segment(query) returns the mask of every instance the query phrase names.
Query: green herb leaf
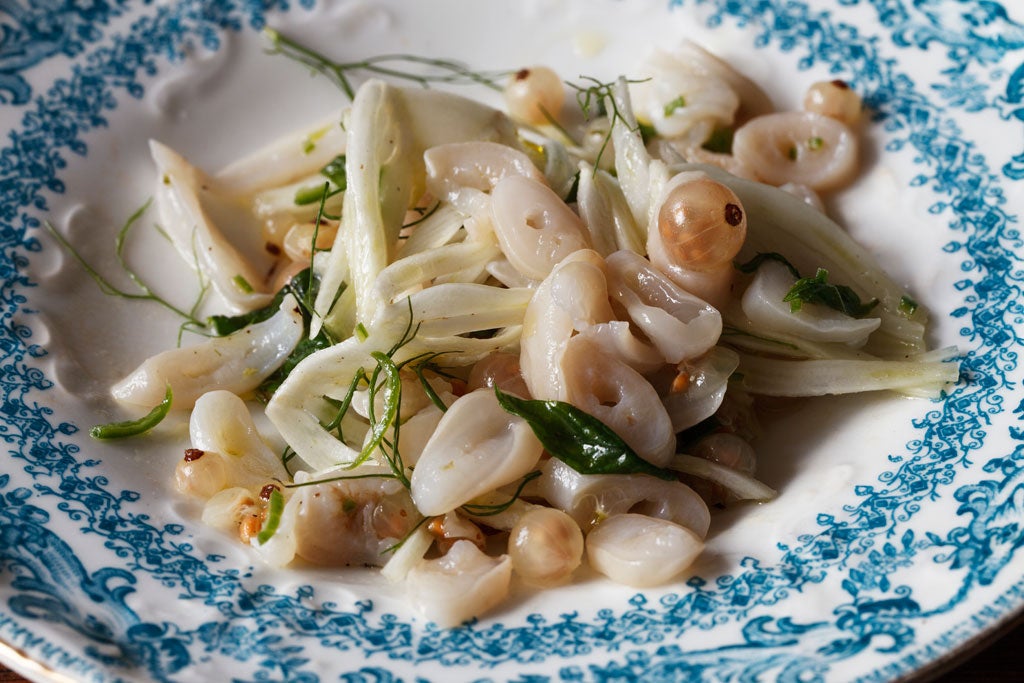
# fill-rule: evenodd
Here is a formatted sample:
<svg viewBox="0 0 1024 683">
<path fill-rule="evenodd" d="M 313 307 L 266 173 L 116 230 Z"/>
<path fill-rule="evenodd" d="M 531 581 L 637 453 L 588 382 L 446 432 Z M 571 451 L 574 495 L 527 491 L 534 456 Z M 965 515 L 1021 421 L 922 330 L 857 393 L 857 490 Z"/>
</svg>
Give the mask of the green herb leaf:
<svg viewBox="0 0 1024 683">
<path fill-rule="evenodd" d="M 525 420 L 548 452 L 581 474 L 645 474 L 668 480 L 679 478 L 670 471 L 652 465 L 638 455 L 611 429 L 598 419 L 568 403 L 558 401 L 526 400 L 503 392 L 495 386 L 495 392 L 499 403 L 504 410 Z"/>
<path fill-rule="evenodd" d="M 378 420 L 375 415 L 370 416 L 371 425 L 370 436 L 359 455 L 348 468 L 353 468 L 365 462 L 376 449 L 381 445 L 388 430 L 396 423 L 401 398 L 402 386 L 399 370 L 389 355 L 379 352 L 372 352 L 372 356 L 378 364 L 370 383 L 370 406 L 375 402 L 375 393 L 378 387 L 376 380 L 379 373 L 383 373 L 385 377 L 383 388 L 384 392 L 383 401 L 383 416 Z"/>
<path fill-rule="evenodd" d="M 857 318 L 864 317 L 879 303 L 877 299 L 873 299 L 867 302 L 862 302 L 858 294 L 848 286 L 832 284 L 827 281 L 828 271 L 823 268 L 819 268 L 814 276 L 799 279 L 782 300 L 789 303 L 793 312 L 799 311 L 803 303 L 811 303 L 824 305 L 850 316 Z"/>
<path fill-rule="evenodd" d="M 900 299 L 898 306 L 899 311 L 909 317 L 913 315 L 917 310 L 919 306 L 918 302 L 909 296 L 904 294 Z"/>
<path fill-rule="evenodd" d="M 824 141 L 821 137 L 815 136 L 808 139 L 807 144 L 809 150 L 815 151 L 820 150 L 824 145 Z"/>
<path fill-rule="evenodd" d="M 255 292 L 252 286 L 245 277 L 240 274 L 236 274 L 232 279 L 233 284 L 242 292 L 247 294 Z"/>
<path fill-rule="evenodd" d="M 681 94 L 671 101 L 665 104 L 663 112 L 664 116 L 667 117 L 671 116 L 675 111 L 686 107 L 686 98 Z"/>
<path fill-rule="evenodd" d="M 469 514 L 477 516 L 494 516 L 500 514 L 510 508 L 515 501 L 519 499 L 524 488 L 531 481 L 537 478 L 542 474 L 538 469 L 525 475 L 508 501 L 502 503 L 492 504 L 477 504 L 467 503 L 461 506 L 462 510 Z"/>
<path fill-rule="evenodd" d="M 345 190 L 347 187 L 347 180 L 345 164 L 346 160 L 345 155 L 338 155 L 322 168 L 320 172 L 326 178 L 339 190 Z"/>
<path fill-rule="evenodd" d="M 295 275 L 277 292 L 272 300 L 265 306 L 246 313 L 234 316 L 215 315 L 208 318 L 207 324 L 216 336 L 225 336 L 250 325 L 265 321 L 277 313 L 286 295 L 291 293 L 300 304 L 307 300 L 307 294 L 311 293 L 314 298 L 319 283 L 317 278 L 312 276 L 310 269 L 305 269 Z"/>
<path fill-rule="evenodd" d="M 91 437 L 102 440 L 118 439 L 140 435 L 152 429 L 164 419 L 170 410 L 172 402 L 172 390 L 169 383 L 166 387 L 164 399 L 146 415 L 136 420 L 117 422 L 94 426 L 89 432 Z"/>
<path fill-rule="evenodd" d="M 794 278 L 801 278 L 800 273 L 784 256 L 776 252 L 758 252 L 754 257 L 745 263 L 741 264 L 734 264 L 734 267 L 744 273 L 754 273 L 765 261 L 773 261 L 781 263 L 787 268 Z"/>
<path fill-rule="evenodd" d="M 283 496 L 277 488 L 274 488 L 270 495 L 268 503 L 268 513 L 263 527 L 257 536 L 257 541 L 261 546 L 272 538 L 278 529 L 284 506 L 284 500 Z"/>
<path fill-rule="evenodd" d="M 731 153 L 734 134 L 734 130 L 730 128 L 716 128 L 707 140 L 703 143 L 702 148 L 713 153 L 727 154 Z"/>
</svg>

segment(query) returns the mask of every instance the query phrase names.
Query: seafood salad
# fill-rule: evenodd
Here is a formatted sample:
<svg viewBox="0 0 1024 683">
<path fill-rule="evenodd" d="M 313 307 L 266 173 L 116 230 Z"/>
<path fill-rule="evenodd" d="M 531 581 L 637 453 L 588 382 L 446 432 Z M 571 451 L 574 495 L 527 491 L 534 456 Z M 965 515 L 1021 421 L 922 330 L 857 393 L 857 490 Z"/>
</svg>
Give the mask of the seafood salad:
<svg viewBox="0 0 1024 683">
<path fill-rule="evenodd" d="M 702 551 L 714 508 L 770 500 L 776 493 L 755 476 L 760 397 L 806 397 L 881 390 L 934 398 L 959 378 L 956 350 L 926 348 L 927 311 L 826 215 L 821 196 L 855 180 L 864 107 L 855 90 L 840 80 L 810 84 L 801 107 L 781 112 L 757 85 L 693 42 L 656 50 L 625 77 L 568 81 L 542 65 L 500 75 L 479 74 L 453 62 L 401 55 L 337 63 L 270 30 L 274 49 L 328 76 L 351 97 L 350 107 L 211 174 L 194 166 L 179 152 L 153 140 L 155 220 L 200 284 L 200 303 L 182 315 L 193 335 L 142 363 L 111 387 L 117 401 L 143 418 L 95 427 L 96 439 L 130 436 L 153 429 L 171 411 L 189 411 L 189 441 L 176 470 L 176 489 L 202 501 L 202 521 L 235 537 L 270 565 L 377 566 L 428 620 L 454 627 L 501 604 L 515 581 L 545 588 L 570 582 L 583 564 L 614 581 L 641 588 L 676 581 Z M 500 91 L 501 108 L 462 95 L 447 85 L 466 80 Z"/>
</svg>

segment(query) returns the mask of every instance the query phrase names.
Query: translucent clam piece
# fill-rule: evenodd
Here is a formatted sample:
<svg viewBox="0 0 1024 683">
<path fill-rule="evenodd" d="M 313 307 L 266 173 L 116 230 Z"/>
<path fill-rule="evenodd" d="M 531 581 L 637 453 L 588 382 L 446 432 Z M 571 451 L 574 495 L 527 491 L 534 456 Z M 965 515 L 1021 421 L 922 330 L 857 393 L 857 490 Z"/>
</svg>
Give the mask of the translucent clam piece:
<svg viewBox="0 0 1024 683">
<path fill-rule="evenodd" d="M 612 429 L 641 457 L 658 466 L 666 465 L 674 454 L 675 436 L 670 419 L 655 389 L 642 375 L 610 354 L 605 353 L 591 340 L 584 336 L 575 336 L 566 343 L 561 362 L 561 368 L 564 385 L 562 399 L 595 417 Z"/>
<path fill-rule="evenodd" d="M 487 556 L 468 540 L 460 540 L 455 542 L 444 556 L 431 560 L 423 560 L 409 571 L 406 579 L 407 593 L 414 606 L 425 616 L 444 628 L 455 627 L 467 620 L 485 613 L 506 599 L 511 581 L 512 563 L 508 556 L 492 557 Z"/>
<path fill-rule="evenodd" d="M 201 472 L 208 466 L 203 464 L 207 459 L 220 459 L 225 481 L 257 490 L 265 484 L 274 481 L 285 481 L 290 478 L 280 460 L 261 437 L 244 401 L 236 395 L 226 390 L 215 390 L 202 395 L 195 403 L 189 425 L 191 448 L 205 452 L 200 458 L 183 461 L 182 466 L 194 465 L 197 475 L 210 481 L 217 478 L 212 472 Z M 179 485 L 183 472 L 184 467 L 179 466 Z"/>
<path fill-rule="evenodd" d="M 172 388 L 174 408 L 189 408 L 207 391 L 218 388 L 241 394 L 252 391 L 283 363 L 302 337 L 303 327 L 302 316 L 295 298 L 290 295 L 284 299 L 278 312 L 265 321 L 251 325 L 224 337 L 216 337 L 195 345 L 167 350 L 149 358 L 112 388 L 112 394 L 117 400 L 153 408 L 163 400 L 167 384 Z"/>
<path fill-rule="evenodd" d="M 638 254 L 627 251 L 619 251 L 607 258 L 610 295 L 624 307 L 632 320 L 661 352 L 667 362 L 674 364 L 703 354 L 716 344 L 722 330 L 722 319 L 719 311 L 706 302 L 679 287 Z"/>
<path fill-rule="evenodd" d="M 520 346 L 520 368 L 531 395 L 538 399 L 558 399 L 563 395 L 560 362 L 566 343 L 574 331 L 611 318 L 612 314 L 608 301 L 603 259 L 594 251 L 582 250 L 572 254 L 556 266 L 537 288 L 525 311 Z"/>
<path fill-rule="evenodd" d="M 674 431 L 678 432 L 696 425 L 716 412 L 725 397 L 729 378 L 739 366 L 739 357 L 734 351 L 721 347 L 716 347 L 707 354 L 691 362 L 684 363 L 673 373 L 674 377 L 664 382 L 652 381 L 662 397 L 662 401 L 671 420 Z M 681 382 L 683 388 L 677 388 Z"/>
<path fill-rule="evenodd" d="M 442 145 L 428 149 L 424 155 L 427 177 L 427 190 L 436 197 L 451 200 L 466 188 L 488 193 L 503 179 L 512 176 L 522 176 L 541 183 L 545 182 L 544 176 L 525 153 L 503 144 L 476 141 Z"/>
<path fill-rule="evenodd" d="M 743 312 L 757 328 L 770 332 L 789 333 L 812 341 L 840 342 L 856 347 L 863 346 L 870 334 L 881 326 L 881 319 L 876 317 L 855 318 L 821 304 L 803 303 L 798 311 L 793 311 L 789 302 L 783 300 L 796 281 L 785 265 L 775 262 L 767 262 L 762 264 L 741 300 Z"/>
<path fill-rule="evenodd" d="M 702 552 L 704 545 L 702 539 L 691 530 L 667 520 L 637 514 L 627 513 L 607 518 L 591 531 L 586 538 L 586 551 L 591 566 L 616 582 L 640 588 L 664 584 L 685 570 Z"/>
<path fill-rule="evenodd" d="M 338 469 L 318 473 L 317 479 L 330 479 L 336 476 L 368 475 L 367 478 L 337 480 L 311 485 L 305 485 L 294 490 L 292 497 L 296 502 L 295 554 L 314 564 L 329 566 L 383 566 L 389 558 L 385 550 L 404 538 L 414 525 L 417 515 L 405 488 L 395 479 L 372 476 L 390 474 L 390 468 L 368 463 L 354 470 Z"/>
<path fill-rule="evenodd" d="M 546 185 L 522 176 L 509 176 L 496 184 L 491 195 L 491 206 L 495 233 L 504 255 L 522 274 L 536 280 L 541 280 L 548 275 L 556 264 L 575 251 L 589 247 L 589 241 L 579 217 Z"/>
<path fill-rule="evenodd" d="M 418 509 L 427 516 L 444 514 L 475 498 L 521 478 L 534 468 L 540 458 L 543 449 L 527 422 L 501 409 L 493 390 L 481 389 L 465 395 L 456 400 L 444 415 L 420 455 L 410 481 L 412 497 Z"/>
<path fill-rule="evenodd" d="M 781 112 L 762 116 L 752 119 L 737 130 L 733 142 L 733 155 L 765 182 L 777 186 L 789 183 L 802 184 L 816 191 L 824 191 L 837 188 L 849 182 L 857 171 L 858 147 L 856 136 L 848 126 L 836 119 L 811 112 Z"/>
<path fill-rule="evenodd" d="M 688 528 L 701 537 L 706 536 L 710 523 L 710 515 L 707 505 L 695 491 L 681 482 L 664 480 L 644 475 L 582 475 L 556 458 L 551 458 L 542 467 L 542 476 L 537 479 L 539 493 L 551 504 L 569 514 L 585 532 L 603 518 L 632 511 L 667 520 Z"/>
<path fill-rule="evenodd" d="M 675 51 L 655 50 L 639 68 L 648 78 L 632 84 L 631 93 L 637 115 L 651 124 L 662 137 L 683 138 L 698 145 L 706 140 L 717 127 L 731 125 L 741 100 L 728 81 L 722 77 L 722 72 L 730 69 L 715 59 L 717 68 L 712 68 L 712 57 L 706 52 L 690 42 Z"/>
</svg>

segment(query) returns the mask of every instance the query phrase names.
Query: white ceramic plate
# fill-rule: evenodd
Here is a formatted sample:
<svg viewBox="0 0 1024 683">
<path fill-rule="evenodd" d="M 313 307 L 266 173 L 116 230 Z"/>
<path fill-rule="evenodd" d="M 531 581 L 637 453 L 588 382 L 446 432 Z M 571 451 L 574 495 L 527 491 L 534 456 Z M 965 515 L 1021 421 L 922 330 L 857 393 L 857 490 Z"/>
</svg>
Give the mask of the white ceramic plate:
<svg viewBox="0 0 1024 683">
<path fill-rule="evenodd" d="M 4 129 L 0 221 L 2 291 L 0 436 L 6 444 L 0 487 L 0 639 L 4 661 L 43 680 L 435 681 L 884 680 L 906 677 L 934 667 L 1020 610 L 1024 588 L 1024 455 L 1017 347 L 1022 334 L 1020 213 L 1024 172 L 1024 19 L 1015 5 L 978 0 L 895 3 L 870 0 L 683 0 L 674 3 L 534 0 L 514 3 L 416 2 L 131 2 L 114 0 L 0 14 L 0 115 Z M 470 627 L 442 631 L 413 616 L 404 600 L 367 571 L 267 570 L 243 547 L 201 526 L 195 509 L 169 485 L 184 427 L 167 425 L 160 436 L 109 445 L 90 440 L 86 428 L 120 414 L 107 398 L 107 387 L 148 355 L 173 343 L 177 322 L 154 305 L 105 297 L 40 227 L 51 220 L 102 270 L 113 273 L 111 236 L 153 188 L 146 140 L 158 137 L 210 170 L 346 103 L 337 89 L 282 58 L 266 55 L 258 27 L 269 24 L 341 58 L 400 52 L 456 58 L 483 70 L 546 63 L 571 80 L 582 74 L 607 79 L 632 68 L 647 48 L 693 37 L 765 86 L 779 108 L 797 108 L 803 89 L 816 79 L 844 78 L 863 94 L 877 116 L 864 130 L 864 178 L 830 202 L 830 212 L 933 312 L 932 346 L 959 345 L 965 378 L 945 400 L 934 402 L 881 395 L 816 401 L 776 415 L 760 448 L 763 479 L 782 492 L 777 501 L 716 516 L 706 553 L 683 582 L 642 594 L 586 574 L 572 586 L 541 594 L 517 587 L 508 606 Z M 153 230 L 142 229 L 129 256 L 165 292 L 187 301 L 181 282 L 189 277 Z"/>
</svg>

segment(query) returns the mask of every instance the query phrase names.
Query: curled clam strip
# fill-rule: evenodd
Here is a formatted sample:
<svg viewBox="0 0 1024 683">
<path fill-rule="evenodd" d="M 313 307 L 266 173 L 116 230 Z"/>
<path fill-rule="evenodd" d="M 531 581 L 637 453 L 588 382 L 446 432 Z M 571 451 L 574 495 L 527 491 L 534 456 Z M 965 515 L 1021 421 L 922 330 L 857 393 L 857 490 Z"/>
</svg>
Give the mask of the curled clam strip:
<svg viewBox="0 0 1024 683">
<path fill-rule="evenodd" d="M 811 112 L 779 112 L 758 117 L 748 122 L 736 131 L 733 142 L 733 154 L 737 160 L 763 180 L 773 185 L 797 183 L 818 191 L 833 189 L 848 183 L 856 172 L 858 157 L 857 138 L 847 125 L 833 118 Z"/>
<path fill-rule="evenodd" d="M 421 453 L 411 478 L 411 495 L 418 509 L 426 516 L 440 515 L 453 510 L 479 496 L 520 479 L 534 468 L 541 456 L 542 446 L 525 421 L 504 411 L 498 403 L 493 390 L 481 389 L 465 395 L 456 400 L 444 415 Z"/>
<path fill-rule="evenodd" d="M 766 262 L 760 266 L 753 280 L 744 293 L 742 299 L 742 308 L 748 319 L 758 328 L 771 332 L 789 333 L 810 340 L 840 342 L 856 347 L 863 346 L 869 335 L 877 329 L 882 321 L 878 318 L 855 318 L 819 304 L 805 303 L 795 312 L 784 299 L 796 281 L 785 265 L 777 262 Z"/>
<path fill-rule="evenodd" d="M 496 236 L 505 256 L 521 274 L 540 281 L 549 274 L 554 266 L 572 253 L 590 247 L 584 229 L 577 215 L 546 185 L 522 176 L 509 176 L 496 184 L 492 192 L 491 205 Z"/>
<path fill-rule="evenodd" d="M 210 214 L 214 204 L 228 204 L 220 199 L 218 184 L 170 148 L 156 141 L 150 141 L 150 150 L 157 168 L 159 181 L 156 188 L 155 201 L 165 230 L 184 261 L 209 278 L 216 291 L 235 312 L 257 308 L 269 302 L 271 295 L 264 292 L 265 273 L 269 271 L 269 257 L 264 251 L 259 229 L 240 212 L 232 211 L 226 221 L 216 224 Z M 234 224 L 240 225 L 229 238 L 221 229 Z"/>
<path fill-rule="evenodd" d="M 660 396 L 676 433 L 687 429 L 714 415 L 724 400 L 730 378 L 739 366 L 739 356 L 732 350 L 719 346 L 699 358 L 681 364 L 671 373 L 662 373 L 650 380 Z"/>
<path fill-rule="evenodd" d="M 586 539 L 586 551 L 591 567 L 619 583 L 639 588 L 655 586 L 665 583 L 689 567 L 704 549 L 703 539 L 691 530 L 668 520 L 632 513 L 625 513 L 609 517 L 590 532 Z"/>
<path fill-rule="evenodd" d="M 469 540 L 457 540 L 444 556 L 431 560 L 423 560 L 409 571 L 406 578 L 407 594 L 417 609 L 425 616 L 442 627 L 453 627 L 501 603 L 508 596 L 512 573 L 512 564 L 508 554 L 490 558 Z"/>
<path fill-rule="evenodd" d="M 245 402 L 234 393 L 220 388 L 202 395 L 196 402 L 190 418 L 189 430 L 192 447 L 207 452 L 214 452 L 234 459 L 246 470 L 251 473 L 252 487 L 259 487 L 271 481 L 286 481 L 289 477 L 280 460 L 260 435 Z"/>
<path fill-rule="evenodd" d="M 565 343 L 560 363 L 563 399 L 600 420 L 622 438 L 639 456 L 657 466 L 664 466 L 674 454 L 676 440 L 671 421 L 655 389 L 641 374 L 596 344 L 593 338 L 578 334 Z"/>
<path fill-rule="evenodd" d="M 418 516 L 406 489 L 400 482 L 388 477 L 389 471 L 385 466 L 369 463 L 354 469 L 337 469 L 321 472 L 312 478 L 304 475 L 296 476 L 296 482 L 303 485 L 292 490 L 289 504 L 297 507 L 293 532 L 296 555 L 311 563 L 324 566 L 382 566 L 388 559 L 386 551 L 404 538 L 412 529 Z M 336 477 L 359 476 L 350 480 Z M 315 483 L 318 479 L 327 481 Z"/>
<path fill-rule="evenodd" d="M 710 526 L 710 512 L 704 500 L 688 486 L 678 481 L 668 481 L 644 475 L 581 474 L 556 458 L 551 458 L 541 468 L 542 474 L 538 480 L 538 491 L 548 502 L 569 514 L 586 533 L 602 519 L 631 511 L 670 521 L 689 529 L 702 538 L 706 535 Z"/>
<path fill-rule="evenodd" d="M 610 293 L 614 300 L 624 307 L 631 319 L 662 354 L 666 361 L 673 364 L 702 355 L 716 344 L 722 329 L 722 320 L 719 311 L 704 301 L 680 288 L 651 266 L 650 262 L 633 252 L 621 251 L 607 257 Z"/>
<path fill-rule="evenodd" d="M 631 85 L 630 93 L 638 116 L 651 124 L 660 135 L 672 139 L 683 138 L 687 146 L 699 145 L 709 138 L 716 128 L 732 125 L 741 100 L 723 76 L 723 72 L 731 70 L 719 61 L 716 65 L 708 53 L 692 43 L 685 43 L 673 50 L 655 50 L 638 69 L 646 77 Z"/>
<path fill-rule="evenodd" d="M 525 311 L 520 346 L 520 365 L 523 377 L 533 399 L 559 399 L 565 397 L 560 364 L 566 343 L 573 333 L 590 325 L 608 320 L 612 316 L 608 302 L 603 259 L 593 251 L 582 250 L 572 254 L 556 266 L 536 289 Z"/>
<path fill-rule="evenodd" d="M 284 298 L 278 312 L 265 321 L 251 325 L 225 337 L 216 337 L 195 345 L 168 350 L 147 359 L 134 371 L 112 387 L 111 393 L 118 401 L 150 407 L 162 402 L 168 384 L 172 389 L 175 408 L 191 408 L 200 396 L 210 390 L 217 388 L 243 395 L 255 389 L 282 364 L 298 343 L 303 333 L 302 314 L 294 297 L 289 295 Z"/>
</svg>

